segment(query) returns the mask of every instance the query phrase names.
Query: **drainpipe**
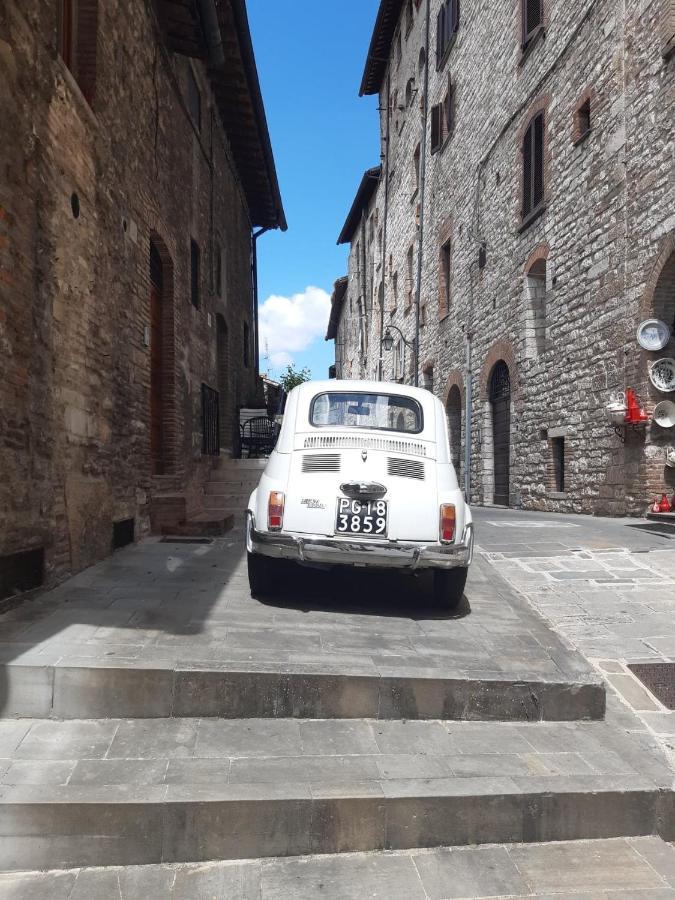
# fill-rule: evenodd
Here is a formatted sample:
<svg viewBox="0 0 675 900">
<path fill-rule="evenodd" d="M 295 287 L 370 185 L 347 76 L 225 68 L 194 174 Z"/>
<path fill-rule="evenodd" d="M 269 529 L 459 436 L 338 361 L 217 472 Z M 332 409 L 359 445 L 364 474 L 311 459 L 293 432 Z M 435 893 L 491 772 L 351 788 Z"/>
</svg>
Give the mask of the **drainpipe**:
<svg viewBox="0 0 675 900">
<path fill-rule="evenodd" d="M 419 355 L 420 333 L 422 263 L 423 251 L 425 201 L 427 126 L 428 108 L 429 67 L 430 51 L 429 43 L 430 33 L 430 0 L 426 0 L 425 48 L 426 56 L 424 71 L 422 133 L 420 145 L 420 184 L 419 188 L 420 210 L 415 307 L 415 335 L 413 348 L 414 372 L 414 385 L 419 386 Z"/>
<path fill-rule="evenodd" d="M 473 404 L 472 395 L 472 332 L 467 329 L 466 338 L 465 377 L 465 431 L 464 488 L 466 502 L 470 503 L 471 491 L 472 438 L 472 408 Z"/>
<path fill-rule="evenodd" d="M 251 252 L 253 307 L 254 352 L 254 366 L 256 385 L 259 375 L 259 334 L 258 311 L 258 282 L 257 259 L 257 239 L 271 229 L 264 227 L 252 232 Z"/>
<path fill-rule="evenodd" d="M 391 107 L 390 109 L 391 75 L 389 67 L 387 73 L 386 98 L 386 122 L 385 145 L 383 226 L 382 259 L 382 294 L 381 301 L 378 358 L 378 381 L 383 380 L 383 371 L 382 340 L 384 333 L 384 323 L 386 292 L 386 283 L 387 273 L 386 264 L 388 200 L 389 190 L 389 162 Z"/>
<path fill-rule="evenodd" d="M 201 22 L 204 31 L 209 53 L 208 63 L 215 68 L 223 68 L 225 64 L 225 56 L 222 43 L 222 38 L 215 0 L 198 0 Z"/>
</svg>

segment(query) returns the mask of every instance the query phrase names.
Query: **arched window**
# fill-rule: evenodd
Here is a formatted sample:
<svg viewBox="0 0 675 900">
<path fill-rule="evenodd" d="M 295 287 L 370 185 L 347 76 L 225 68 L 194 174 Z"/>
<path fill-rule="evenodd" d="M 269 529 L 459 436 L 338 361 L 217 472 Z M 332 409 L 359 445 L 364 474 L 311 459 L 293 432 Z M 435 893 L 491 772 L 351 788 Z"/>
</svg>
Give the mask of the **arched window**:
<svg viewBox="0 0 675 900">
<path fill-rule="evenodd" d="M 406 108 L 411 106 L 414 94 L 414 78 L 410 78 L 407 82 L 405 92 L 405 96 Z"/>
<path fill-rule="evenodd" d="M 522 217 L 524 221 L 532 216 L 542 207 L 544 198 L 544 149 L 545 115 L 542 110 L 532 118 L 525 133 L 522 146 L 523 168 L 523 194 Z"/>
<path fill-rule="evenodd" d="M 539 259 L 534 263 L 526 274 L 524 287 L 525 295 L 525 333 L 526 355 L 530 358 L 536 358 L 544 351 L 546 342 L 547 270 L 547 259 Z"/>
<path fill-rule="evenodd" d="M 418 60 L 418 72 L 420 76 L 423 74 L 426 63 L 426 51 L 423 46 L 420 50 Z"/>
</svg>

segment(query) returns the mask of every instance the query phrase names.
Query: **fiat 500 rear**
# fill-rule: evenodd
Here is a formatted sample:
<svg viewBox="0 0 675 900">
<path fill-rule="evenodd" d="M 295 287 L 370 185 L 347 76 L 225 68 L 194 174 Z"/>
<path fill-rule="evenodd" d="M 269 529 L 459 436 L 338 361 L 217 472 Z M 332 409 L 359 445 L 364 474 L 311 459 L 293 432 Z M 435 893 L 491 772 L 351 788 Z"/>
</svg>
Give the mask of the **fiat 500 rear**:
<svg viewBox="0 0 675 900">
<path fill-rule="evenodd" d="M 462 595 L 473 552 L 472 515 L 460 489 L 450 456 L 445 412 L 439 400 L 425 390 L 380 382 L 332 381 L 304 383 L 289 394 L 279 439 L 247 508 L 247 543 L 249 579 L 253 595 L 271 593 L 278 582 L 278 560 L 292 560 L 303 565 L 325 567 L 350 565 L 409 570 L 433 569 L 435 599 L 451 607 L 458 603 Z"/>
</svg>

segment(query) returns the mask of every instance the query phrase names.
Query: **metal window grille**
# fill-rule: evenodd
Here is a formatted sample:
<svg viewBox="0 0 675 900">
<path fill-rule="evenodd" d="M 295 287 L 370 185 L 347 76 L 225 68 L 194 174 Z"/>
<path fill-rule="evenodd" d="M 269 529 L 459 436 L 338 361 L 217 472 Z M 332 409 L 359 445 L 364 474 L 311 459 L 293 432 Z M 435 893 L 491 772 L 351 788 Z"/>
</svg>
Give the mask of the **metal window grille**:
<svg viewBox="0 0 675 900">
<path fill-rule="evenodd" d="M 203 382 L 201 388 L 202 410 L 202 455 L 219 455 L 220 451 L 219 399 L 219 393 Z"/>
</svg>

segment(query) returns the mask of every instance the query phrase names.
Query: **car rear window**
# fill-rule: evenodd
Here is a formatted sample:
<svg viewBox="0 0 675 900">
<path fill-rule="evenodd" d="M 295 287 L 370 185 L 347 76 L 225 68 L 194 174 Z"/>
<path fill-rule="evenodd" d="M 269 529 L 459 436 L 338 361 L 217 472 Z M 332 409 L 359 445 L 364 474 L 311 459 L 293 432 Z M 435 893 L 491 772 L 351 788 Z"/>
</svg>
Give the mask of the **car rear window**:
<svg viewBox="0 0 675 900">
<path fill-rule="evenodd" d="M 415 434 L 420 433 L 423 427 L 423 417 L 421 405 L 411 397 L 374 393 L 346 392 L 327 392 L 317 395 L 312 402 L 310 412 L 310 424 L 316 427 L 350 427 L 392 431 Z"/>
</svg>

